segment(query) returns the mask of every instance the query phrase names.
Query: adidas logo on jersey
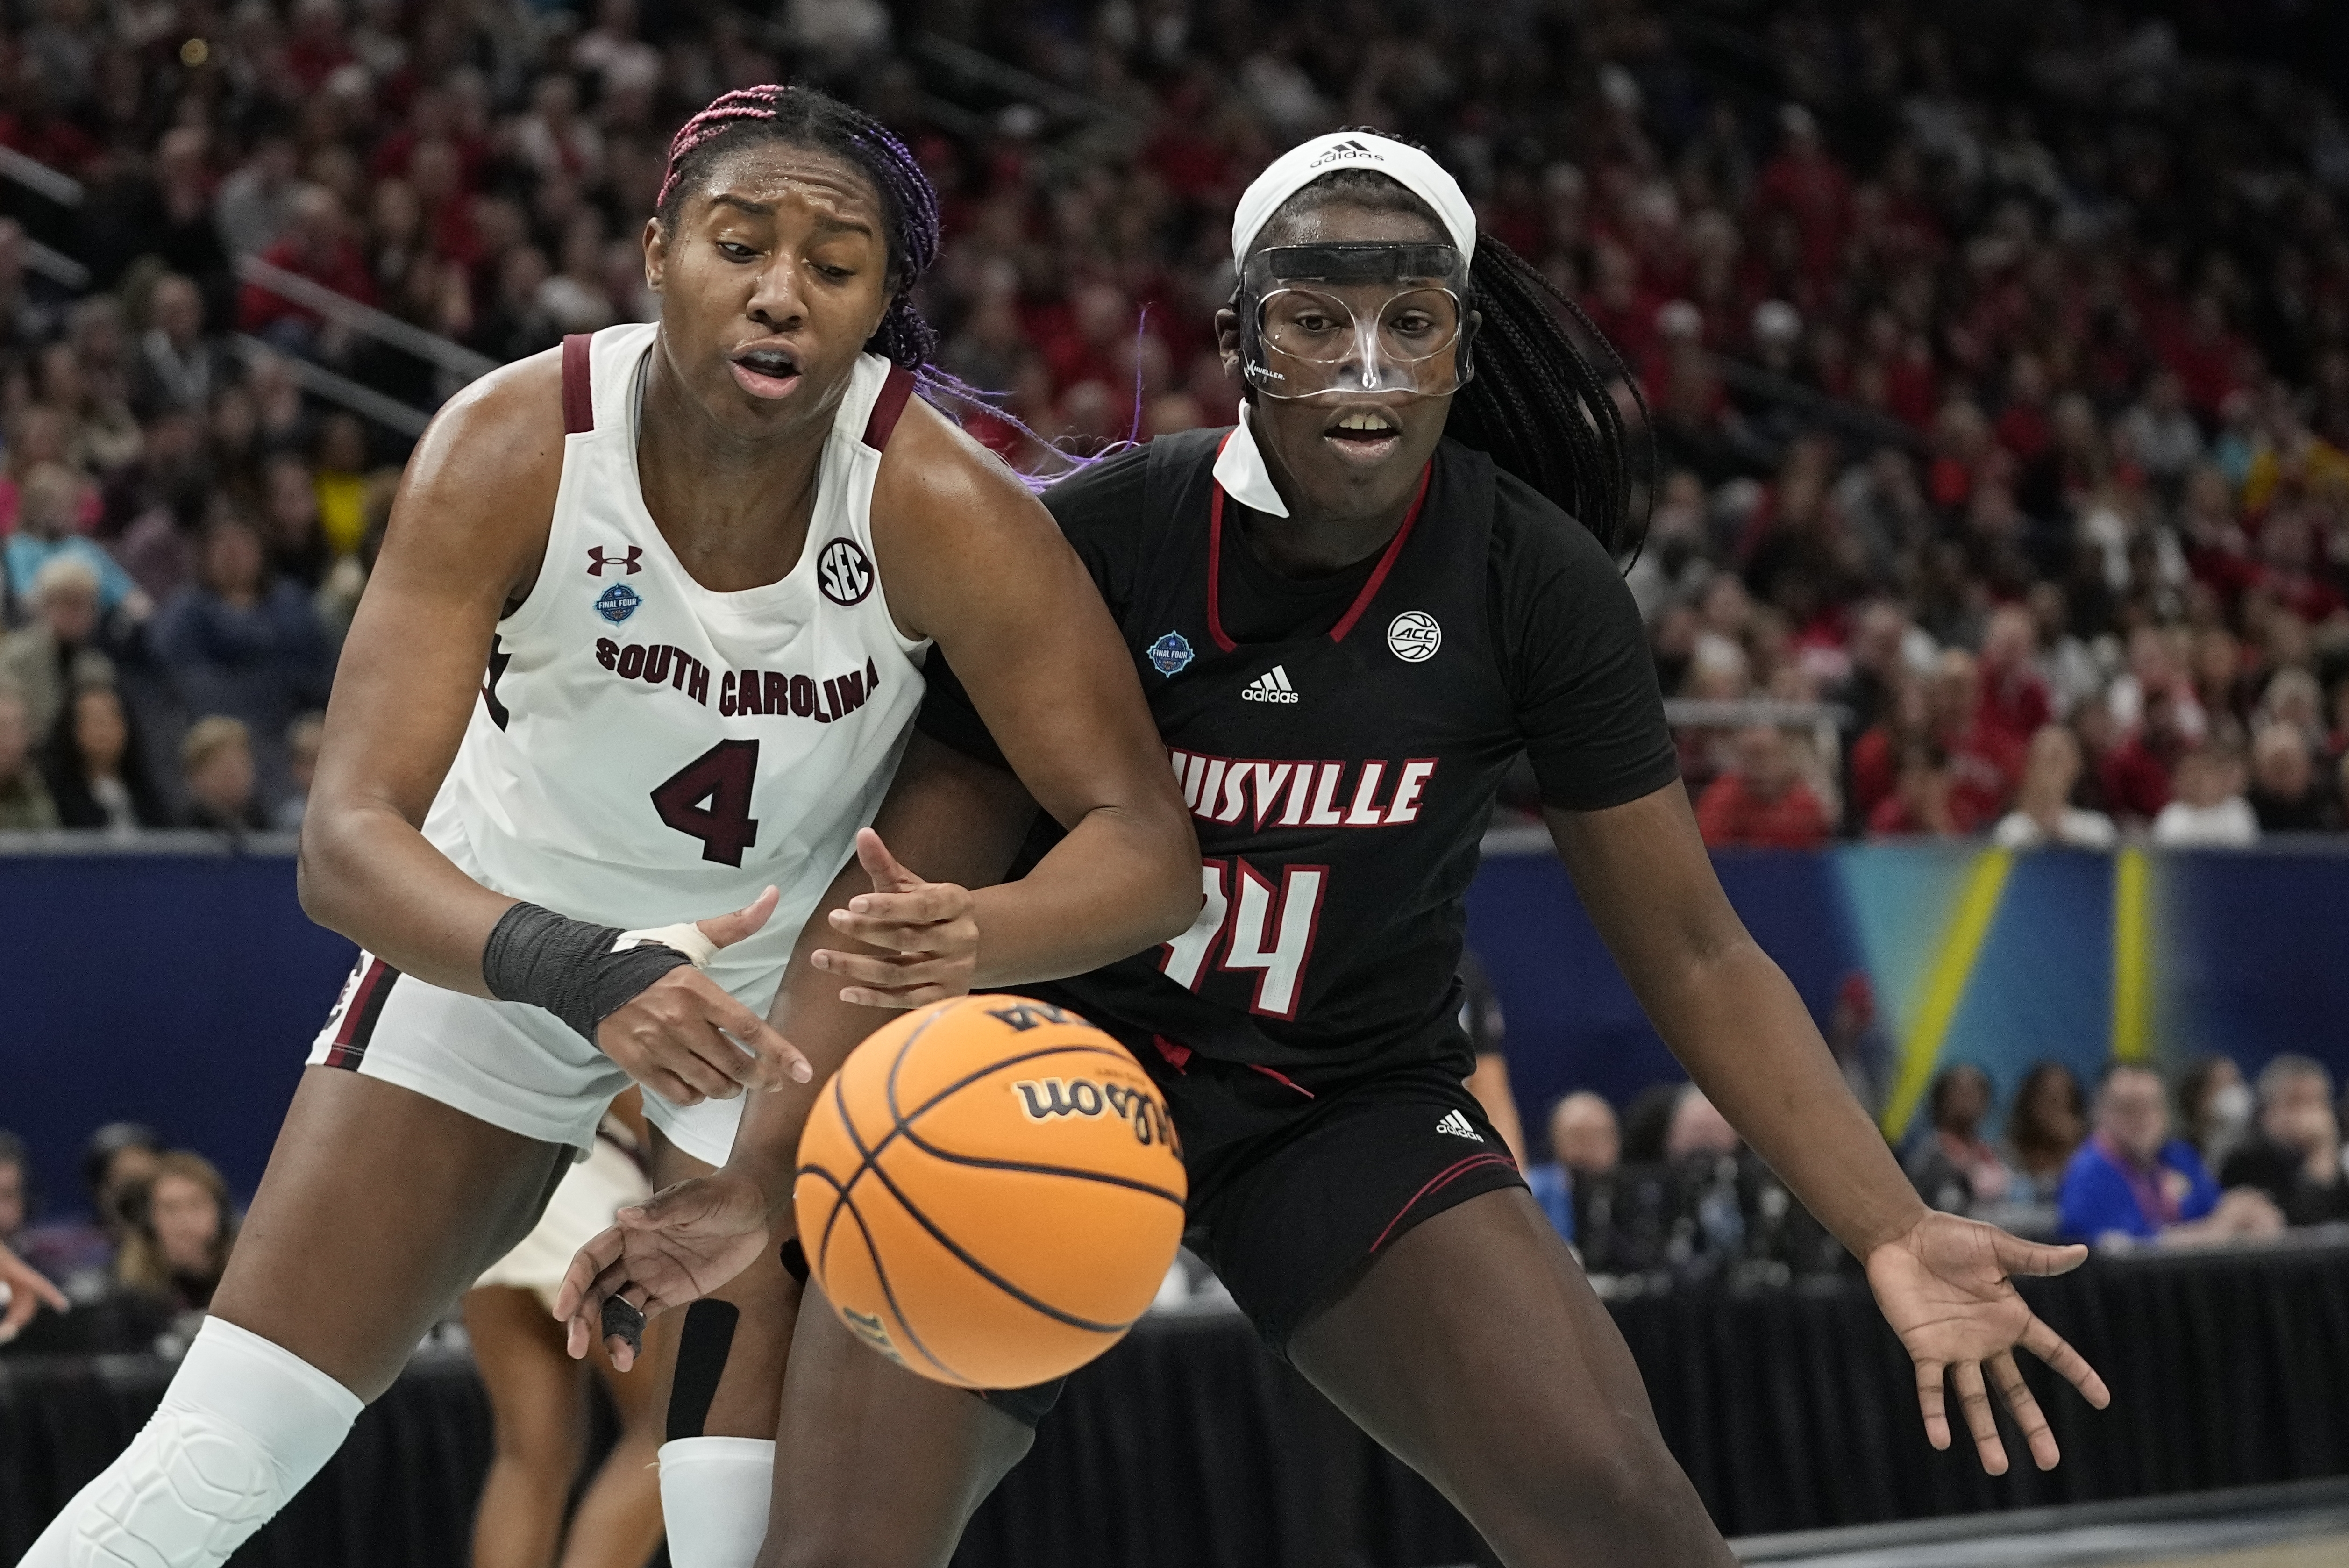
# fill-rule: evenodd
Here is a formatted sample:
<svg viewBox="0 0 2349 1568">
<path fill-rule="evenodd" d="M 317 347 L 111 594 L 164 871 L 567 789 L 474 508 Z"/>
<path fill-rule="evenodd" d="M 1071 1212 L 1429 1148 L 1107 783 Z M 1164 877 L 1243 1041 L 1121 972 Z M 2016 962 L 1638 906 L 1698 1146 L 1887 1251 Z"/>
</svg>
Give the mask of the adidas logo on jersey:
<svg viewBox="0 0 2349 1568">
<path fill-rule="evenodd" d="M 1465 1138 L 1481 1143 L 1485 1141 L 1460 1110 L 1454 1109 L 1445 1114 L 1435 1126 L 1439 1133 Z"/>
<path fill-rule="evenodd" d="M 1272 670 L 1260 676 L 1242 691 L 1242 700 L 1247 701 L 1295 705 L 1300 701 L 1299 696 L 1289 681 L 1282 666 L 1277 664 Z"/>
</svg>

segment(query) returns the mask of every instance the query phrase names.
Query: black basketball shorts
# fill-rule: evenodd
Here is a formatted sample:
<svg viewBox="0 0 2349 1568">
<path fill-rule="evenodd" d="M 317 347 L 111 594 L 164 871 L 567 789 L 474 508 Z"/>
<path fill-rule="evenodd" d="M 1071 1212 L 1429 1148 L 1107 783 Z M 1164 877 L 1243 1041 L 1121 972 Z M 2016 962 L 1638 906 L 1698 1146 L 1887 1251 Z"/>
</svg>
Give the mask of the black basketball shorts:
<svg viewBox="0 0 2349 1568">
<path fill-rule="evenodd" d="M 1213 1269 L 1272 1351 L 1286 1360 L 1290 1336 L 1356 1282 L 1382 1252 L 1413 1227 L 1473 1197 L 1525 1183 L 1505 1144 L 1463 1082 L 1462 1068 L 1434 1054 L 1364 1072 L 1290 1074 L 1204 1057 L 1169 1042 L 1111 1026 L 1161 1087 L 1183 1147 L 1189 1186 L 1185 1243 Z M 1057 1381 L 1031 1388 L 988 1392 L 988 1402 L 1031 1427 L 1054 1406 L 1062 1385 Z"/>
<path fill-rule="evenodd" d="M 1384 1250 L 1417 1225 L 1473 1197 L 1526 1184 L 1507 1148 L 1452 1064 L 1433 1055 L 1351 1075 L 1278 1072 L 1201 1056 L 1154 1040 L 1138 1053 L 1164 1095 L 1184 1149 L 1189 1183 L 1185 1243 L 1213 1269 L 1271 1349 L 1285 1359 L 1290 1336 L 1359 1280 Z"/>
</svg>

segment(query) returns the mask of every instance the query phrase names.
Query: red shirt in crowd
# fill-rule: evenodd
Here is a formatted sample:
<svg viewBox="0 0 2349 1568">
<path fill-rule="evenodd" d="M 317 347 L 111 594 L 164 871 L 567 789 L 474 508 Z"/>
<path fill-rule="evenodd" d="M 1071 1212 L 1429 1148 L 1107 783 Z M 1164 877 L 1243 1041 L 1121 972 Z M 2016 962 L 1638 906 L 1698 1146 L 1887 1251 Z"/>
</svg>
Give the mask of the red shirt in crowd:
<svg viewBox="0 0 2349 1568">
<path fill-rule="evenodd" d="M 2171 799 L 2170 770 L 2164 761 L 2137 735 L 2108 752 L 2097 763 L 2099 780 L 2108 811 L 2117 817 L 2150 819 L 2158 815 Z"/>
<path fill-rule="evenodd" d="M 1708 846 L 1799 849 L 1816 848 L 1827 841 L 1829 827 L 1826 814 L 1816 794 L 1804 783 L 1797 780 L 1775 800 L 1764 800 L 1749 790 L 1743 776 L 1733 772 L 1718 776 L 1703 792 L 1696 810 L 1702 836 Z"/>
<path fill-rule="evenodd" d="M 376 290 L 372 272 L 361 249 L 348 239 L 337 242 L 323 260 L 308 256 L 297 240 L 289 236 L 274 244 L 262 253 L 262 260 L 289 272 L 295 273 L 363 304 L 376 304 Z M 279 320 L 291 318 L 316 323 L 319 317 L 314 313 L 255 284 L 247 283 L 240 291 L 239 323 L 244 332 L 258 331 Z"/>
</svg>

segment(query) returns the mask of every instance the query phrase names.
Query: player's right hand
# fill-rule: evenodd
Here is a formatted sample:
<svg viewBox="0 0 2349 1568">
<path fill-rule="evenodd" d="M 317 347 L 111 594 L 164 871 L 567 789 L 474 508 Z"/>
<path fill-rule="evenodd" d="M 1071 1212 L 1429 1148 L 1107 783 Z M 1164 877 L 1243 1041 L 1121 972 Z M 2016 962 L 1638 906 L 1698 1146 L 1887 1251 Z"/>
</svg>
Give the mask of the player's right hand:
<svg viewBox="0 0 2349 1568">
<path fill-rule="evenodd" d="M 719 1289 L 756 1260 L 770 1242 L 767 1200 L 754 1180 L 722 1170 L 666 1188 L 640 1205 L 618 1210 L 615 1225 L 592 1239 L 576 1253 L 555 1298 L 554 1316 L 567 1324 L 568 1353 L 576 1359 L 585 1355 L 601 1330 L 605 1298 L 616 1295 L 638 1308 L 648 1319 Z M 634 1363 L 634 1347 L 616 1334 L 604 1341 L 614 1367 L 625 1373 Z"/>
<path fill-rule="evenodd" d="M 674 1105 L 691 1106 L 710 1098 L 732 1098 L 748 1086 L 771 1090 L 812 1079 L 812 1064 L 780 1033 L 698 969 L 688 964 L 676 967 L 602 1021 L 596 1033 L 596 1045 L 634 1080 Z M 763 927 L 780 900 L 777 889 L 770 886 L 751 906 L 696 923 L 709 940 L 721 949 L 745 940 Z"/>
<path fill-rule="evenodd" d="M 0 1288 L 5 1288 L 7 1297 L 5 1313 L 0 1314 L 0 1345 L 13 1340 L 44 1303 L 60 1314 L 68 1310 L 68 1301 L 54 1283 L 0 1245 Z"/>
</svg>

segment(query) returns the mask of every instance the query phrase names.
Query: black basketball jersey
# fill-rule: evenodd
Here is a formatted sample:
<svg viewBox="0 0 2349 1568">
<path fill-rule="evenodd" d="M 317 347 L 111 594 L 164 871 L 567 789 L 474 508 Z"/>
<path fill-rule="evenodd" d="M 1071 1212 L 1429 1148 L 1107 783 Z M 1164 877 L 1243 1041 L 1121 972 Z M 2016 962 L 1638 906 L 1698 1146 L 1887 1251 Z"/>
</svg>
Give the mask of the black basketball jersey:
<svg viewBox="0 0 2349 1568">
<path fill-rule="evenodd" d="M 1445 441 L 1432 462 L 1412 516 L 1384 549 L 1349 570 L 1305 583 L 1279 576 L 1256 558 L 1245 536 L 1247 514 L 1212 481 L 1222 431 L 1193 431 L 1157 440 L 1055 487 L 1045 498 L 1121 625 L 1201 839 L 1204 909 L 1178 940 L 1084 975 L 1032 988 L 1129 1035 L 1154 1035 L 1168 1048 L 1277 1069 L 1348 1067 L 1431 1051 L 1467 1062 L 1457 979 L 1466 894 L 1500 780 L 1518 753 L 1530 752 L 1547 803 L 1591 810 L 1636 799 L 1676 779 L 1676 763 L 1635 605 L 1602 547 L 1561 511 L 1476 452 Z M 924 730 L 971 754 L 1001 761 L 957 680 L 934 659 Z M 1061 829 L 1041 814 L 1012 872 L 1021 875 L 1058 841 Z"/>
</svg>

